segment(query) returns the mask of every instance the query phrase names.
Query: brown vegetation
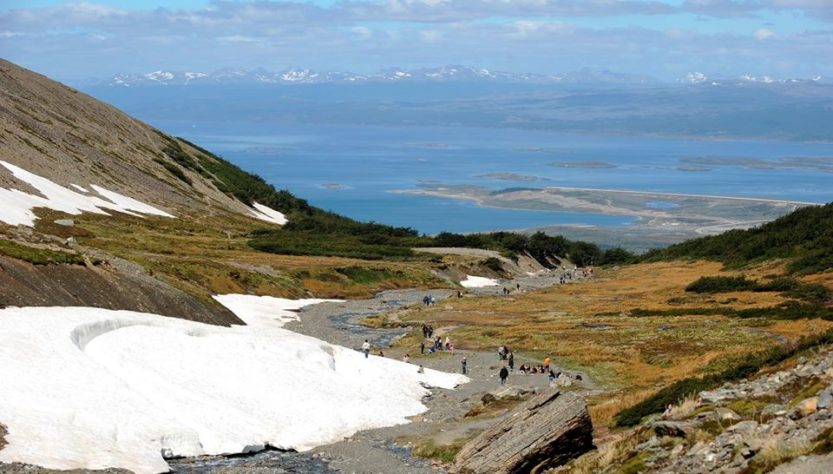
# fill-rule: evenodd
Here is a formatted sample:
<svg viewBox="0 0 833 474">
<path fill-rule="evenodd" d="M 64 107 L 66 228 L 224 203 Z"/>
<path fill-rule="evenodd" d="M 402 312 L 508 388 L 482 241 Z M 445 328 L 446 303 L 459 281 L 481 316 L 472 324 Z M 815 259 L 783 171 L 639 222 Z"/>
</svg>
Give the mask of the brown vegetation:
<svg viewBox="0 0 833 474">
<path fill-rule="evenodd" d="M 717 371 L 746 354 L 785 340 L 793 341 L 803 335 L 817 333 L 831 327 L 833 323 L 818 320 L 770 321 L 761 318 L 741 319 L 719 315 L 685 315 L 685 308 L 743 309 L 772 307 L 788 300 L 779 293 L 732 292 L 715 295 L 693 295 L 684 291 L 685 287 L 702 276 L 736 274 L 722 271 L 719 263 L 698 261 L 642 264 L 598 272 L 593 280 L 507 297 L 488 297 L 466 298 L 398 316 L 404 321 L 415 323 L 430 321 L 435 327 L 454 327 L 451 337 L 459 348 L 491 350 L 502 344 L 526 355 L 536 357 L 553 356 L 558 364 L 586 371 L 611 391 L 590 401 L 590 411 L 597 427 L 606 425 L 613 414 L 652 393 L 656 388 L 698 373 Z M 665 316 L 631 317 L 630 312 L 637 309 L 673 309 L 682 309 L 681 315 Z M 751 277 L 760 278 L 781 272 L 784 263 L 776 262 L 744 272 Z M 414 343 L 406 338 L 404 344 Z"/>
</svg>

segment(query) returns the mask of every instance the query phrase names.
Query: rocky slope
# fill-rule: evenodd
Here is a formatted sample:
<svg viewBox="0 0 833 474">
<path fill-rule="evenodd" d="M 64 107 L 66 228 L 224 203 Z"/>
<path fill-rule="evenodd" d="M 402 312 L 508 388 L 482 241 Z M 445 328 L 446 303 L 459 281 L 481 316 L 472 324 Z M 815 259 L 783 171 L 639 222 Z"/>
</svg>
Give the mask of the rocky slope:
<svg viewBox="0 0 833 474">
<path fill-rule="evenodd" d="M 169 136 L 89 96 L 6 61 L 0 59 L 0 195 L 5 209 L 0 209 L 0 297 L 0 306 L 86 306 L 143 311 L 224 325 L 241 322 L 229 312 L 215 304 L 202 289 L 184 292 L 177 278 L 156 278 L 148 262 L 160 262 L 157 255 L 148 255 L 140 265 L 133 264 L 96 245 L 84 244 L 96 235 L 77 223 L 89 216 L 101 216 L 97 227 L 110 241 L 131 238 L 143 233 L 160 231 L 166 235 L 194 235 L 193 224 L 199 220 L 205 228 L 221 235 L 220 224 L 239 231 L 285 222 L 283 215 L 254 201 L 252 188 L 262 195 L 278 195 L 269 185 L 192 144 Z M 159 255 L 173 254 L 162 244 Z"/>
<path fill-rule="evenodd" d="M 66 187 L 95 184 L 164 209 L 176 215 L 205 213 L 214 210 L 250 215 L 250 209 L 240 201 L 218 189 L 218 180 L 199 166 L 188 166 L 200 152 L 186 143 L 175 139 L 87 95 L 4 60 L 0 60 L 0 159 Z M 36 192 L 32 187 L 14 178 L 7 169 L 0 167 L 0 187 L 16 189 L 31 193 Z"/>
<path fill-rule="evenodd" d="M 700 392 L 676 406 L 669 407 L 664 414 L 645 421 L 642 425 L 603 445 L 600 450 L 559 471 L 570 472 L 709 473 L 713 472 L 746 474 L 766 472 L 814 474 L 833 471 L 833 389 L 833 351 L 827 349 L 799 358 L 794 366 L 773 370 L 750 379 L 726 384 L 714 390 Z"/>
</svg>

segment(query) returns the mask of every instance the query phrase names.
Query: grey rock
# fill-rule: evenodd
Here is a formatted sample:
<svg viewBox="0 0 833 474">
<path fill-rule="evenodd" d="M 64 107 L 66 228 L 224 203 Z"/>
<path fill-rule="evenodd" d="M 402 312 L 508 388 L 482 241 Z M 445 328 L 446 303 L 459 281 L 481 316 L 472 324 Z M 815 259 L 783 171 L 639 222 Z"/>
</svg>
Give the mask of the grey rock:
<svg viewBox="0 0 833 474">
<path fill-rule="evenodd" d="M 715 413 L 718 421 L 726 421 L 733 422 L 741 420 L 741 417 L 735 412 L 728 408 L 720 407 L 715 410 Z"/>
<path fill-rule="evenodd" d="M 727 432 L 741 434 L 749 434 L 755 432 L 759 425 L 757 421 L 747 420 L 746 421 L 742 421 L 731 426 L 726 429 Z"/>
<path fill-rule="evenodd" d="M 783 416 L 787 414 L 787 409 L 784 405 L 778 404 L 770 404 L 765 406 L 761 413 L 765 417 Z"/>
<path fill-rule="evenodd" d="M 570 392 L 548 391 L 535 396 L 521 405 L 506 417 L 463 446 L 449 472 L 464 474 L 484 474 L 537 473 L 549 468 L 558 466 L 592 449 L 592 425 L 585 402 L 582 398 Z"/>
<path fill-rule="evenodd" d="M 817 409 L 830 409 L 833 404 L 833 386 L 831 386 L 822 391 L 818 396 L 817 403 Z"/>
<path fill-rule="evenodd" d="M 513 386 L 502 386 L 488 392 L 481 397 L 481 402 L 486 405 L 499 401 L 508 400 L 521 400 L 533 392 L 532 390 Z"/>
</svg>

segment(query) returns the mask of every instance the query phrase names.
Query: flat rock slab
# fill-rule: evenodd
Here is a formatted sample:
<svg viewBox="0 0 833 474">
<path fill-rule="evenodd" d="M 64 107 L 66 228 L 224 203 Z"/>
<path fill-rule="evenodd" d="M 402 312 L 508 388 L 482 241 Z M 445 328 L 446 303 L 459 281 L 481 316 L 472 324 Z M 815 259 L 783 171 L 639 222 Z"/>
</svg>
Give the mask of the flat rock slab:
<svg viewBox="0 0 833 474">
<path fill-rule="evenodd" d="M 559 466 L 593 448 L 592 439 L 592 424 L 584 399 L 573 393 L 556 391 L 546 391 L 523 403 L 508 416 L 465 445 L 458 454 L 450 472 L 461 474 L 492 474 L 537 473 L 549 468 Z"/>
</svg>

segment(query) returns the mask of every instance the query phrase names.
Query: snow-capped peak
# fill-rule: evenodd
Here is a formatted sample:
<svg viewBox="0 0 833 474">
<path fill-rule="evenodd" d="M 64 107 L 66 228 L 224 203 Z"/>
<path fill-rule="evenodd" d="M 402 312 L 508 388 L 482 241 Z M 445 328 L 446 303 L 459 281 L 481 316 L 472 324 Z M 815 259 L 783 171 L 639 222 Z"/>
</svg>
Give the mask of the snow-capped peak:
<svg viewBox="0 0 833 474">
<path fill-rule="evenodd" d="M 699 84 L 704 82 L 708 80 L 708 77 L 704 74 L 700 72 L 690 72 L 682 79 L 682 83 L 683 82 L 694 84 Z"/>
<path fill-rule="evenodd" d="M 185 72 L 184 74 L 186 79 L 185 82 L 188 83 L 193 80 L 199 78 L 208 77 L 208 74 L 200 72 Z"/>
<path fill-rule="evenodd" d="M 150 80 L 162 82 L 169 81 L 175 77 L 173 73 L 167 71 L 159 70 L 144 75 L 144 77 Z"/>
<path fill-rule="evenodd" d="M 299 70 L 291 69 L 286 72 L 280 75 L 281 79 L 288 82 L 297 82 L 315 78 L 318 77 L 318 73 L 314 73 L 308 69 Z"/>
</svg>

